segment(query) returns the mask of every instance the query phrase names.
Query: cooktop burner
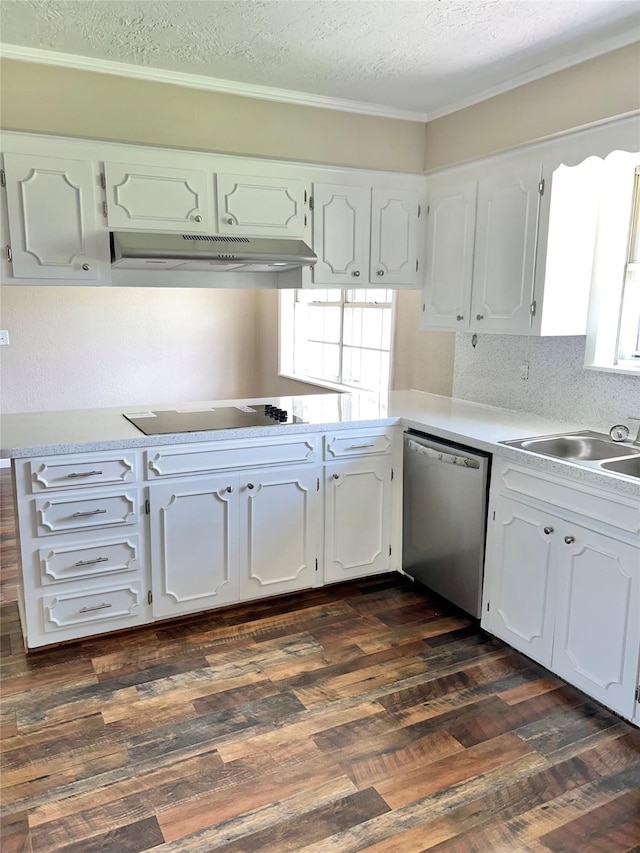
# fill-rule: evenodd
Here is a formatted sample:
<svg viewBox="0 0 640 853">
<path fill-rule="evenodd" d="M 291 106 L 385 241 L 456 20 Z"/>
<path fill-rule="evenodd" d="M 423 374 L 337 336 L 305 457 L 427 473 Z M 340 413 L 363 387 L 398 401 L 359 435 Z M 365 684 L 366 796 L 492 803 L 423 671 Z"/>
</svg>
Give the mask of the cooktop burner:
<svg viewBox="0 0 640 853">
<path fill-rule="evenodd" d="M 294 416 L 272 404 L 251 406 L 221 406 L 199 411 L 155 411 L 124 413 L 124 417 L 146 435 L 152 435 L 243 428 L 258 426 L 272 426 L 277 423 L 290 424 L 303 422 L 298 416 Z"/>
</svg>

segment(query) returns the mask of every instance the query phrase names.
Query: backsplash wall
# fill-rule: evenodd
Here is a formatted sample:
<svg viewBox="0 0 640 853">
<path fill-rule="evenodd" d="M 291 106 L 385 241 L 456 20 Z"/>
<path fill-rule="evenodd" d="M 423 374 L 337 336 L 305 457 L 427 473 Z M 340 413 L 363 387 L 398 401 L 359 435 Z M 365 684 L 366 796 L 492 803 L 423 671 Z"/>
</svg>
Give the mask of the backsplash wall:
<svg viewBox="0 0 640 853">
<path fill-rule="evenodd" d="M 472 347 L 472 333 L 458 333 L 456 337 L 453 384 L 453 397 L 536 414 L 581 425 L 585 428 L 606 431 L 615 423 L 627 423 L 634 430 L 633 424 L 627 420 L 629 415 L 640 416 L 640 377 L 585 369 L 583 365 L 586 338 L 582 336 L 544 338 L 507 335 L 478 335 L 477 347 Z M 529 379 L 521 379 L 521 368 L 526 361 L 529 366 Z"/>
</svg>

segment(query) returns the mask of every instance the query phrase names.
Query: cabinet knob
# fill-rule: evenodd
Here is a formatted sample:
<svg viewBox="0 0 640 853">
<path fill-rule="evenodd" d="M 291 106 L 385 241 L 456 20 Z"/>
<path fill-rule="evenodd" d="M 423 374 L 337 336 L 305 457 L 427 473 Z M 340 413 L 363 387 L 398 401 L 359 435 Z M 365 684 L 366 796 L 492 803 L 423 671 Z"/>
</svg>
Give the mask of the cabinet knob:
<svg viewBox="0 0 640 853">
<path fill-rule="evenodd" d="M 232 217 L 228 217 L 225 222 L 229 225 L 233 225 L 234 223 L 234 221 Z"/>
<path fill-rule="evenodd" d="M 360 272 L 359 270 L 355 270 L 352 272 L 352 276 L 354 277 L 358 277 L 360 276 Z"/>
<path fill-rule="evenodd" d="M 543 532 L 547 535 L 549 535 L 554 532 L 554 528 L 550 526 L 547 526 L 543 528 Z"/>
<path fill-rule="evenodd" d="M 82 269 L 85 271 L 89 271 L 91 268 L 89 264 L 85 263 L 86 264 L 82 264 Z"/>
<path fill-rule="evenodd" d="M 568 535 L 564 537 L 564 542 L 567 544 L 571 544 L 575 541 L 575 537 L 571 535 Z"/>
<path fill-rule="evenodd" d="M 336 473 L 334 473 L 333 475 L 332 473 L 332 477 L 334 480 L 338 480 L 340 475 Z"/>
<path fill-rule="evenodd" d="M 248 482 L 247 487 L 249 490 L 253 490 L 254 489 L 254 485 L 253 483 L 249 483 Z"/>
<path fill-rule="evenodd" d="M 233 491 L 233 487 L 231 486 L 227 486 L 225 491 L 228 493 L 232 493 Z"/>
<path fill-rule="evenodd" d="M 460 314 L 459 313 L 456 317 L 457 322 L 458 321 L 462 321 L 464 319 L 464 315 Z"/>
<path fill-rule="evenodd" d="M 476 317 L 477 320 L 480 321 L 484 319 L 484 315 L 480 314 L 477 314 Z"/>
<path fill-rule="evenodd" d="M 380 276 L 384 276 L 384 270 L 380 269 L 377 271 L 377 275 Z"/>
<path fill-rule="evenodd" d="M 198 214 L 194 216 L 194 221 L 199 223 L 202 222 L 202 216 Z"/>
</svg>

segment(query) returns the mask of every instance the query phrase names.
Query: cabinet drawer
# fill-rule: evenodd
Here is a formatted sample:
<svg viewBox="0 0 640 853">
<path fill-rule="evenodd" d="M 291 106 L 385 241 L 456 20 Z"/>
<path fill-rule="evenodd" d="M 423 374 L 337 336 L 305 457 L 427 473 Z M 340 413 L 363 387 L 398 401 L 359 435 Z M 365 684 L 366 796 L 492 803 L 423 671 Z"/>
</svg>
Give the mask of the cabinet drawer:
<svg viewBox="0 0 640 853">
<path fill-rule="evenodd" d="M 28 464 L 30 488 L 33 493 L 53 489 L 73 489 L 103 485 L 123 484 L 136 481 L 136 457 L 132 452 L 115 455 L 87 455 L 50 457 L 30 460 Z"/>
<path fill-rule="evenodd" d="M 492 490 L 514 497 L 519 496 L 540 501 L 552 505 L 555 514 L 574 513 L 628 533 L 637 534 L 640 530 L 639 499 L 584 485 L 577 481 L 534 470 L 502 460 L 494 460 L 491 484 Z"/>
<path fill-rule="evenodd" d="M 137 524 L 138 518 L 138 499 L 136 489 L 125 492 L 116 492 L 79 498 L 73 497 L 39 498 L 35 500 L 36 518 L 36 535 L 40 536 L 68 531 Z"/>
<path fill-rule="evenodd" d="M 136 616 L 142 602 L 142 589 L 139 581 L 91 591 L 72 591 L 43 596 L 42 601 L 45 633 L 116 619 L 132 619 Z"/>
<path fill-rule="evenodd" d="M 317 458 L 317 436 L 299 435 L 283 441 L 283 439 L 240 442 L 223 441 L 204 446 L 200 445 L 169 447 L 160 450 L 146 451 L 146 475 L 148 479 L 153 479 L 185 474 L 206 473 L 219 470 L 232 470 L 249 467 L 294 463 L 315 462 Z"/>
<path fill-rule="evenodd" d="M 116 573 L 137 571 L 140 563 L 140 543 L 137 534 L 115 540 L 88 543 L 63 541 L 54 543 L 38 550 L 38 562 L 42 584 L 47 585 L 65 581 L 107 576 Z"/>
<path fill-rule="evenodd" d="M 328 461 L 333 459 L 365 455 L 391 453 L 393 441 L 393 426 L 384 430 L 379 429 L 360 431 L 356 433 L 342 432 L 325 436 L 324 441 L 324 459 Z"/>
</svg>

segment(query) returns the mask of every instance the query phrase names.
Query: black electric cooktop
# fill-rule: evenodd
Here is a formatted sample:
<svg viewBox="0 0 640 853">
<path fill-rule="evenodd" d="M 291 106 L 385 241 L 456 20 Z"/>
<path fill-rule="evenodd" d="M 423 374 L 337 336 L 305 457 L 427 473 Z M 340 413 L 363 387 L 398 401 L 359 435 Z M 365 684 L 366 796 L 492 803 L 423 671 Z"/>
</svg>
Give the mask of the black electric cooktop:
<svg viewBox="0 0 640 853">
<path fill-rule="evenodd" d="M 146 435 L 153 435 L 242 428 L 261 426 L 272 426 L 279 423 L 284 424 L 303 423 L 300 418 L 272 404 L 251 406 L 221 406 L 199 411 L 165 411 L 124 413 L 124 417 Z"/>
</svg>

